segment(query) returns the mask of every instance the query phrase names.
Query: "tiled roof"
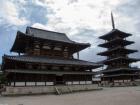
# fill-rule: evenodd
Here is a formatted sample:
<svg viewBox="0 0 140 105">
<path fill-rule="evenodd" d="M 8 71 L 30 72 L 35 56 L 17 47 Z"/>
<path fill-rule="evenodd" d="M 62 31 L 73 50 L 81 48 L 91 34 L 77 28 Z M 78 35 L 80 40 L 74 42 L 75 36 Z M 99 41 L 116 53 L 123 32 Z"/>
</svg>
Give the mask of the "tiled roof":
<svg viewBox="0 0 140 105">
<path fill-rule="evenodd" d="M 103 44 L 99 44 L 98 46 L 108 48 L 113 45 L 115 45 L 120 44 L 124 46 L 129 45 L 134 43 L 134 41 L 128 41 L 121 38 L 116 38 L 112 40 L 104 43 Z"/>
<path fill-rule="evenodd" d="M 121 47 L 115 47 L 117 48 L 113 48 L 113 49 L 102 52 L 98 53 L 98 55 L 106 56 L 117 51 L 124 52 L 127 54 L 131 54 L 132 53 L 137 52 L 137 50 L 134 50 Z"/>
<path fill-rule="evenodd" d="M 19 70 L 10 69 L 8 70 L 6 70 L 6 72 L 10 72 L 13 73 L 11 72 L 16 73 L 14 72 L 19 73 L 26 73 L 31 74 L 29 73 L 33 74 L 31 73 L 36 74 L 55 74 L 59 75 L 66 74 L 71 74 L 76 75 L 77 74 L 88 75 L 92 75 L 96 73 L 94 72 L 83 72 L 79 71 L 81 72 L 75 71 L 48 71 L 34 70 L 21 70 L 17 69 Z"/>
<path fill-rule="evenodd" d="M 110 69 L 107 69 L 99 71 L 99 73 L 106 73 L 113 72 L 124 71 L 129 72 L 127 71 L 132 72 L 140 72 L 140 69 L 138 68 L 134 68 L 128 67 L 130 68 L 122 68 L 124 67 L 120 68 Z"/>
<path fill-rule="evenodd" d="M 103 65 L 91 62 L 81 60 L 75 59 L 60 59 L 52 58 L 44 56 L 4 56 L 4 59 L 8 59 L 18 61 L 24 62 L 39 63 L 53 64 L 64 65 L 83 66 L 95 68 L 102 66 Z"/>
<path fill-rule="evenodd" d="M 62 42 L 75 43 L 75 42 L 69 39 L 66 35 L 67 34 L 56 32 L 50 31 L 36 28 L 31 27 L 27 27 L 26 35 L 27 35 L 39 38 L 45 39 L 54 40 Z"/>
<path fill-rule="evenodd" d="M 122 37 L 124 38 L 132 35 L 130 33 L 126 33 L 117 29 L 113 29 L 112 31 L 108 32 L 108 33 L 103 35 L 98 38 L 103 39 L 107 39 L 111 37 L 113 35 L 118 35 L 115 33 L 119 33 L 121 36 Z"/>
<path fill-rule="evenodd" d="M 81 43 L 70 40 L 66 35 L 67 34 L 61 33 L 50 31 L 45 30 L 29 27 L 27 27 L 26 32 L 27 33 L 25 33 L 18 31 L 17 34 L 15 41 L 10 51 L 14 52 L 18 52 L 25 53 L 25 50 L 26 46 L 31 46 L 27 44 L 33 44 L 31 40 L 29 43 L 27 39 L 33 40 L 34 41 L 38 41 L 45 44 L 51 44 L 49 43 L 56 45 L 60 44 L 60 45 L 68 47 L 69 46 L 74 47 L 72 48 L 77 49 L 74 52 L 74 53 L 84 49 L 91 46 L 90 45 L 89 43 Z"/>
<path fill-rule="evenodd" d="M 114 77 L 127 76 L 140 76 L 140 74 L 128 74 L 122 73 L 124 74 L 120 74 L 108 75 L 102 76 L 105 77 Z"/>
<path fill-rule="evenodd" d="M 135 58 L 122 57 L 119 57 L 115 58 L 102 61 L 104 62 L 102 63 L 107 64 L 111 62 L 119 61 L 123 60 L 133 63 L 131 62 L 136 62 L 140 60 Z"/>
</svg>

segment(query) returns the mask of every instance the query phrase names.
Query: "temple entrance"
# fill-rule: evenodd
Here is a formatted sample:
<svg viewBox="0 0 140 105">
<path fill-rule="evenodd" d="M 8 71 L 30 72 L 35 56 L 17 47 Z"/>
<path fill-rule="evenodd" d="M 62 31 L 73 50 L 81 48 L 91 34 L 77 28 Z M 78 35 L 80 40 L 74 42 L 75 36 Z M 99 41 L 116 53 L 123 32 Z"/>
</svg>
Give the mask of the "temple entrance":
<svg viewBox="0 0 140 105">
<path fill-rule="evenodd" d="M 56 85 L 59 85 L 64 84 L 63 77 L 64 76 L 57 76 L 56 74 Z"/>
</svg>

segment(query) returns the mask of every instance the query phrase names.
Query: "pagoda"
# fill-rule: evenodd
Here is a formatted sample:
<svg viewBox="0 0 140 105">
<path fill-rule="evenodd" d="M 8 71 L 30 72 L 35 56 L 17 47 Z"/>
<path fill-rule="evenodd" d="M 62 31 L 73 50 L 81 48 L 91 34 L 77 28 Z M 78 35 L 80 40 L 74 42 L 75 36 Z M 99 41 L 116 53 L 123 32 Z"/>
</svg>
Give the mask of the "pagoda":
<svg viewBox="0 0 140 105">
<path fill-rule="evenodd" d="M 4 55 L 3 57 L 2 66 L 2 70 L 7 79 L 7 86 L 38 86 L 59 85 L 64 85 L 83 84 L 92 84 L 92 77 L 95 73 L 91 70 L 101 66 L 101 64 L 99 64 L 82 60 L 77 59 L 73 57 L 73 54 L 78 53 L 82 50 L 90 46 L 90 44 L 88 43 L 79 43 L 71 40 L 63 33 L 55 32 L 31 27 L 27 27 L 25 33 L 18 31 L 17 34 L 15 41 L 11 49 L 11 52 L 14 52 L 19 54 L 14 56 L 8 55 Z"/>
<path fill-rule="evenodd" d="M 106 69 L 102 70 L 101 72 L 102 74 L 101 79 L 103 82 L 108 84 L 109 83 L 114 84 L 114 82 L 118 83 L 122 83 L 126 82 L 133 81 L 139 76 L 139 72 L 140 70 L 137 68 L 131 67 L 130 64 L 134 62 L 139 61 L 138 59 L 128 57 L 128 54 L 131 54 L 138 51 L 126 48 L 127 45 L 130 45 L 134 43 L 133 41 L 129 41 L 125 39 L 130 36 L 132 35 L 130 33 L 126 33 L 115 28 L 115 26 L 113 16 L 111 12 L 111 14 L 112 24 L 113 28 L 110 32 L 104 35 L 99 37 L 101 39 L 105 40 L 105 43 L 99 45 L 99 46 L 107 49 L 106 51 L 98 53 L 98 55 L 105 56 L 107 57 L 107 59 L 101 62 L 105 65 L 106 65 Z"/>
</svg>

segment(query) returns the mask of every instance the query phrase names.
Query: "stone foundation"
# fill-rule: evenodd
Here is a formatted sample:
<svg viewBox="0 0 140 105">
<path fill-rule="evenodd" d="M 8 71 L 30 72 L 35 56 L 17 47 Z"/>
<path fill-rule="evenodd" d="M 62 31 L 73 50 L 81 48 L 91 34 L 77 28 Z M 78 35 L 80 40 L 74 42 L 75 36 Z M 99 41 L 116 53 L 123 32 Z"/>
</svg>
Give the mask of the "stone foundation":
<svg viewBox="0 0 140 105">
<path fill-rule="evenodd" d="M 103 82 L 99 85 L 106 87 L 121 87 L 134 86 L 140 86 L 140 81 L 125 81 L 123 82 L 109 82 L 111 83 L 107 82 Z"/>
<path fill-rule="evenodd" d="M 5 87 L 5 91 L 1 93 L 3 94 L 2 95 L 6 96 L 9 95 L 25 95 L 40 94 L 59 94 L 70 93 L 80 91 L 96 90 L 98 90 L 102 89 L 97 86 L 99 85 L 91 84 L 89 85 L 68 85 L 52 86 L 36 86 L 20 87 L 15 87 L 9 86 Z"/>
</svg>

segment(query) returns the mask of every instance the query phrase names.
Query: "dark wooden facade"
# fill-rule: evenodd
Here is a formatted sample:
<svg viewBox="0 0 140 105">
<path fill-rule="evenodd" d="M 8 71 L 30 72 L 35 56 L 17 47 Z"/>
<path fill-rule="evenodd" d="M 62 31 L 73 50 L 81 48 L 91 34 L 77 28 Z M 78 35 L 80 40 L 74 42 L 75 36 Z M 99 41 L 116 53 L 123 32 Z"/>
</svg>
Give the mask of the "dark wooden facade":
<svg viewBox="0 0 140 105">
<path fill-rule="evenodd" d="M 91 62 L 81 60 L 73 58 L 73 54 L 78 52 L 90 46 L 90 44 L 88 43 L 78 43 L 70 40 L 65 34 L 61 33 L 43 30 L 30 27 L 27 27 L 26 32 L 27 33 L 23 33 L 19 31 L 18 30 L 17 35 L 15 41 L 12 48 L 11 49 L 12 52 L 16 52 L 20 55 L 16 56 L 11 56 L 5 55 L 3 56 L 2 69 L 8 80 L 8 85 L 13 86 L 17 86 L 21 85 L 25 86 L 34 85 L 34 86 L 39 85 L 47 85 L 68 84 L 88 84 L 92 82 L 92 77 L 95 73 L 91 70 L 101 66 L 101 64 L 98 64 Z"/>
<path fill-rule="evenodd" d="M 107 65 L 107 67 L 106 69 L 101 71 L 102 74 L 103 72 L 102 81 L 113 82 L 113 83 L 119 81 L 123 82 L 126 81 L 132 81 L 138 78 L 139 78 L 140 73 L 138 68 L 130 67 L 130 64 L 134 62 L 139 61 L 139 59 L 127 57 L 129 56 L 127 55 L 136 52 L 138 51 L 126 48 L 126 46 L 135 43 L 132 41 L 128 41 L 125 39 L 129 36 L 131 36 L 131 34 L 123 32 L 117 29 L 112 29 L 112 31 L 98 38 L 105 40 L 105 43 L 99 45 L 99 46 L 107 49 L 106 51 L 99 53 L 98 54 L 98 55 L 105 56 L 108 58 L 102 62 L 103 64 Z"/>
</svg>

